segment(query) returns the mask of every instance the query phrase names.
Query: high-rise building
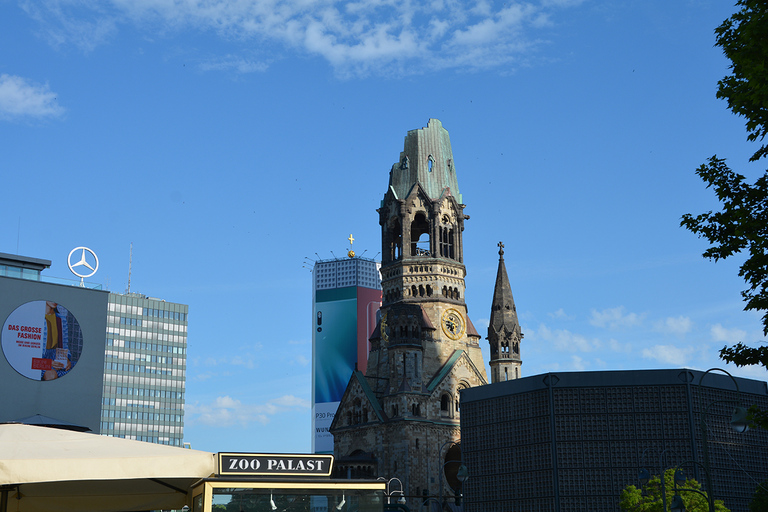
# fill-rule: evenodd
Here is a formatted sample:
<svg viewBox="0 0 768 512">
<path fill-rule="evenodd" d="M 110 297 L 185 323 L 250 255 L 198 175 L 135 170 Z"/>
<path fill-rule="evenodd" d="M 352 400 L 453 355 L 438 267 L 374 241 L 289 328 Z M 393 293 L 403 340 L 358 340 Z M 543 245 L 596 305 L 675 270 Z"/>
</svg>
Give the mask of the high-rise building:
<svg viewBox="0 0 768 512">
<path fill-rule="evenodd" d="M 348 258 L 342 258 L 316 261 L 313 267 L 313 293 L 312 422 L 312 449 L 314 453 L 333 453 L 333 439 L 329 429 L 351 374 L 358 368 L 366 369 L 369 347 L 368 338 L 375 327 L 382 297 L 379 270 L 380 264 L 374 260 L 358 257 L 350 250 Z"/>
<path fill-rule="evenodd" d="M 100 434 L 165 444 L 181 446 L 183 438 L 188 306 L 170 302 L 136 293 L 118 294 L 110 292 L 108 300 L 107 328 L 100 430 Z"/>
<path fill-rule="evenodd" d="M 463 235 L 465 215 L 448 133 L 437 119 L 430 119 L 426 128 L 408 131 L 399 160 L 390 169 L 388 188 L 378 210 L 382 236 L 382 278 L 383 300 L 379 322 L 370 338 L 371 347 L 366 370 L 360 369 L 352 374 L 332 425 L 337 477 L 397 478 L 402 484 L 402 491 L 411 510 L 421 509 L 423 499 L 437 499 L 459 487 L 460 435 L 459 393 L 461 389 L 487 384 L 487 377 L 479 343 L 481 338 L 469 318 L 465 298 Z"/>
<path fill-rule="evenodd" d="M 51 261 L 0 253 L 0 344 L 3 356 L 0 360 L 0 388 L 14 392 L 0 394 L 0 421 L 30 420 L 83 426 L 100 434 L 181 446 L 183 437 L 183 413 L 186 361 L 187 306 L 163 301 L 135 293 L 119 294 L 102 291 L 100 286 L 44 276 L 41 271 L 51 266 Z"/>
</svg>

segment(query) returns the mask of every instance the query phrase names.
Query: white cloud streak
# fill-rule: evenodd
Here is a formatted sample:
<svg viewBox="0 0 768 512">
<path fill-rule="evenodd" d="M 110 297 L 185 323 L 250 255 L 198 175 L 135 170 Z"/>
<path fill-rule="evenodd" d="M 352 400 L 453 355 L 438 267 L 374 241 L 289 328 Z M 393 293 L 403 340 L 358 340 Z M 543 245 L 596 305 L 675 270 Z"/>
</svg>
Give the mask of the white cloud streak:
<svg viewBox="0 0 768 512">
<path fill-rule="evenodd" d="M 354 2 L 331 0 L 49 0 L 35 1 L 27 0 L 21 4 L 26 12 L 40 24 L 41 32 L 53 45 L 71 44 L 88 51 L 108 41 L 123 25 L 132 25 L 153 35 L 168 36 L 187 30 L 200 33 L 215 33 L 225 39 L 266 55 L 273 55 L 274 44 L 318 56 L 329 62 L 340 76 L 393 73 L 411 74 L 440 69 L 482 69 L 512 64 L 538 43 L 540 27 L 551 25 L 552 17 L 573 3 L 544 0 L 537 2 L 513 1 L 502 5 L 488 1 L 466 2 L 458 0 L 361 0 Z M 267 59 L 245 59 L 229 56 L 216 65 L 208 64 L 208 69 L 228 68 L 243 72 L 264 71 Z"/>
<path fill-rule="evenodd" d="M 728 344 L 735 344 L 739 342 L 744 342 L 747 335 L 746 331 L 736 328 L 729 329 L 724 327 L 719 323 L 711 326 L 710 333 L 713 340 L 717 342 L 724 342 Z"/>
<path fill-rule="evenodd" d="M 665 364 L 669 364 L 682 367 L 687 365 L 689 360 L 695 353 L 696 349 L 693 347 L 685 347 L 683 348 L 671 345 L 657 345 L 643 349 L 641 353 L 642 357 L 660 362 Z"/>
<path fill-rule="evenodd" d="M 65 111 L 56 101 L 56 93 L 52 92 L 47 85 L 36 84 L 22 77 L 5 74 L 1 74 L 0 79 L 0 118 L 7 119 L 34 118 L 49 118 L 61 116 Z"/>
<path fill-rule="evenodd" d="M 551 343 L 556 350 L 568 352 L 590 352 L 600 349 L 603 345 L 600 340 L 594 338 L 590 339 L 578 334 L 573 333 L 567 330 L 552 330 L 542 324 L 534 334 L 536 340 Z"/>
<path fill-rule="evenodd" d="M 622 306 L 614 308 L 606 309 L 599 311 L 593 309 L 591 315 L 590 324 L 597 327 L 614 329 L 637 326 L 641 324 L 643 320 L 643 316 L 635 313 L 625 313 L 625 308 Z"/>
<path fill-rule="evenodd" d="M 268 424 L 273 416 L 298 409 L 309 409 L 310 405 L 308 400 L 292 395 L 285 395 L 261 404 L 246 404 L 229 396 L 220 396 L 210 403 L 200 404 L 202 403 L 187 404 L 185 408 L 185 421 L 189 424 L 198 424 L 223 427 L 234 426 L 246 427 L 255 423 Z"/>
<path fill-rule="evenodd" d="M 691 331 L 693 325 L 691 320 L 689 317 L 681 316 L 676 317 L 669 317 L 655 324 L 655 329 L 663 333 L 679 336 L 682 336 Z"/>
</svg>

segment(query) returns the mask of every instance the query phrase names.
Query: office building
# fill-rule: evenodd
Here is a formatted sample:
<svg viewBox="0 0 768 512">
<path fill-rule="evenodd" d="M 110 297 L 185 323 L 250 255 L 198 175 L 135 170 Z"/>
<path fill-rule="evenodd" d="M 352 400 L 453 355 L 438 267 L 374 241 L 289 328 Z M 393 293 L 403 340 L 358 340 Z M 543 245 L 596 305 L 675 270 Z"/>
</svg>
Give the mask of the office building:
<svg viewBox="0 0 768 512">
<path fill-rule="evenodd" d="M 369 347 L 368 338 L 375 327 L 382 296 L 378 262 L 357 256 L 350 250 L 347 257 L 316 261 L 313 267 L 313 304 L 312 411 L 312 452 L 317 453 L 333 453 L 333 439 L 329 429 L 350 376 L 355 369 L 366 369 Z"/>
<path fill-rule="evenodd" d="M 118 294 L 110 293 L 108 299 L 107 323 L 100 434 L 178 446 L 181 446 L 183 438 L 188 306 L 174 303 L 136 293 Z"/>
<path fill-rule="evenodd" d="M 679 465 L 708 491 L 703 469 L 705 448 L 700 419 L 705 418 L 713 498 L 721 500 L 733 512 L 746 512 L 757 484 L 768 479 L 768 432 L 756 428 L 739 434 L 729 427 L 735 405 L 768 407 L 768 390 L 765 382 L 731 377 L 717 371 L 704 372 L 685 369 L 590 372 L 562 372 L 537 375 L 464 390 L 461 395 L 461 421 L 463 461 L 470 475 L 464 486 L 465 510 L 469 512 L 526 512 L 617 511 L 621 490 L 630 485 L 639 486 L 638 476 L 640 469 L 646 469 L 654 476 Z"/>
<path fill-rule="evenodd" d="M 186 357 L 187 305 L 171 303 L 134 293 L 118 294 L 101 290 L 100 286 L 44 276 L 41 272 L 52 264 L 48 260 L 5 254 L 0 254 L 0 318 L 3 328 L 0 338 L 3 356 L 0 360 L 0 387 L 15 392 L 0 394 L 0 421 L 49 421 L 81 426 L 101 434 L 180 446 L 183 438 L 183 415 Z"/>
</svg>

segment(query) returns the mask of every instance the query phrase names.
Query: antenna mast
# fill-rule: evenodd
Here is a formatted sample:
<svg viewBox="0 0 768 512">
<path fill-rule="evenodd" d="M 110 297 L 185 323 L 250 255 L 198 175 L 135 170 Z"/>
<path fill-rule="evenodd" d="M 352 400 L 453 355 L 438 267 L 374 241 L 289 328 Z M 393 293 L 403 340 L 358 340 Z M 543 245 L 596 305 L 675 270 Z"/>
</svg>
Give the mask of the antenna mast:
<svg viewBox="0 0 768 512">
<path fill-rule="evenodd" d="M 132 247 L 133 245 L 131 241 L 130 246 L 129 267 L 128 283 L 126 291 L 126 294 L 130 293 L 131 278 L 132 262 Z"/>
</svg>

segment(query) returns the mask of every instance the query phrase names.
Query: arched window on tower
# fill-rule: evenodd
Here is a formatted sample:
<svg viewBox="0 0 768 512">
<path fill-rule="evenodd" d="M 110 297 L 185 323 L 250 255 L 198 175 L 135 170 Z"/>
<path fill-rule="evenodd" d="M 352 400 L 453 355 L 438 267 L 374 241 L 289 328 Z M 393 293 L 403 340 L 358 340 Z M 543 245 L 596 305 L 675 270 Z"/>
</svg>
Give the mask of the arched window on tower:
<svg viewBox="0 0 768 512">
<path fill-rule="evenodd" d="M 452 259 L 455 259 L 454 254 L 454 230 L 449 226 L 444 226 L 438 230 L 439 234 L 440 256 Z M 445 215 L 442 222 L 446 224 L 450 221 Z"/>
<path fill-rule="evenodd" d="M 462 389 L 466 389 L 470 386 L 465 382 L 461 382 L 457 387 L 455 397 L 455 412 L 458 414 L 460 411 L 460 399 Z"/>
<path fill-rule="evenodd" d="M 429 222 L 427 220 L 426 215 L 422 212 L 416 213 L 416 215 L 411 225 L 411 256 L 430 256 Z"/>
<path fill-rule="evenodd" d="M 451 417 L 451 404 L 452 400 L 450 396 L 446 393 L 441 396 L 441 417 Z"/>
<path fill-rule="evenodd" d="M 402 228 L 399 219 L 394 219 L 391 223 L 389 231 L 390 253 L 390 259 L 394 261 L 401 258 L 402 254 Z"/>
</svg>

